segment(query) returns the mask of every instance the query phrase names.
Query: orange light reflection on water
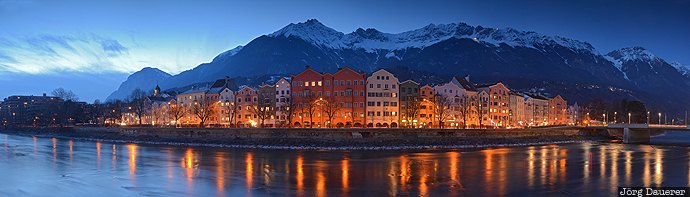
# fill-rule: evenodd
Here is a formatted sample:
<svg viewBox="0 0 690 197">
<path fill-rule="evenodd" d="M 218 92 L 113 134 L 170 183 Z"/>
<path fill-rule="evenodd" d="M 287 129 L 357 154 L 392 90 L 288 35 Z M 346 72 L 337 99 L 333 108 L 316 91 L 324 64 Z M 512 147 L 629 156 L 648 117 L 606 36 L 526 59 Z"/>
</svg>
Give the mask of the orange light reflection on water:
<svg viewBox="0 0 690 197">
<path fill-rule="evenodd" d="M 327 164 L 323 161 L 319 161 L 318 163 L 317 161 L 315 165 L 316 169 L 316 173 L 315 177 L 316 183 L 315 182 L 316 196 L 319 197 L 323 197 L 327 196 L 326 185 L 326 181 L 325 170 L 327 166 Z"/>
<path fill-rule="evenodd" d="M 349 159 L 347 158 L 343 158 L 341 161 L 341 179 L 343 195 L 345 195 L 348 193 L 349 189 L 349 166 L 350 168 Z"/>
<path fill-rule="evenodd" d="M 129 171 L 131 176 L 134 176 L 136 172 L 137 156 L 138 152 L 137 151 L 137 145 L 133 144 L 129 144 L 128 143 L 127 148 L 129 152 Z"/>
<path fill-rule="evenodd" d="M 224 196 L 225 182 L 225 154 L 222 152 L 217 152 L 216 157 L 215 155 L 216 175 L 216 186 L 218 194 L 218 196 Z"/>
<path fill-rule="evenodd" d="M 302 155 L 300 154 L 298 154 L 296 161 L 296 173 L 295 180 L 296 178 L 297 195 L 300 196 L 304 196 L 304 172 L 303 165 L 304 159 Z"/>
<path fill-rule="evenodd" d="M 99 141 L 96 142 L 96 146 L 97 162 L 97 167 L 100 168 L 101 156 L 101 142 Z"/>
<path fill-rule="evenodd" d="M 246 161 L 245 159 L 246 165 L 246 182 L 247 190 L 248 190 L 250 194 L 253 186 L 253 156 L 252 152 L 248 152 L 246 156 Z"/>
</svg>

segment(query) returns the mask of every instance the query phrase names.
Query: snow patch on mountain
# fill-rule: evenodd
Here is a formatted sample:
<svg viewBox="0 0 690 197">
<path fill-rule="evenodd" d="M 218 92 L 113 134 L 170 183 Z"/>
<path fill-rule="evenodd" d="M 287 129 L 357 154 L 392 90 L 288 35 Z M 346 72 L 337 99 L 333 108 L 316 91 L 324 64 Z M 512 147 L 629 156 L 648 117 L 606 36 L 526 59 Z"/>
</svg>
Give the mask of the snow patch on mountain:
<svg viewBox="0 0 690 197">
<path fill-rule="evenodd" d="M 656 56 L 644 48 L 642 47 L 625 47 L 627 48 L 622 48 L 611 52 L 606 56 L 610 56 L 618 60 L 623 61 L 634 61 L 634 60 L 650 62 L 660 60 L 660 58 Z"/>
<path fill-rule="evenodd" d="M 555 36 L 549 36 L 527 31 L 521 31 L 510 28 L 486 28 L 479 26 L 473 26 L 463 23 L 439 24 L 431 24 L 421 28 L 396 34 L 384 33 L 372 28 L 366 29 L 360 28 L 351 33 L 347 34 L 337 31 L 324 25 L 315 19 L 310 19 L 308 21 L 296 24 L 292 23 L 268 36 L 274 37 L 286 37 L 295 36 L 311 43 L 317 46 L 335 49 L 351 48 L 354 49 L 363 49 L 370 53 L 383 49 L 391 51 L 412 48 L 422 48 L 453 38 L 464 39 L 472 39 L 478 42 L 498 46 L 505 44 L 512 47 L 519 47 L 538 48 L 546 46 L 554 46 L 559 45 L 577 51 L 584 51 L 596 54 L 598 53 L 591 44 L 572 39 Z"/>
<path fill-rule="evenodd" d="M 622 61 L 608 55 L 604 56 L 604 58 L 612 63 L 618 70 L 622 72 L 625 79 L 629 81 L 631 81 L 628 77 L 626 72 L 624 71 L 622 66 L 623 62 Z"/>
<path fill-rule="evenodd" d="M 222 59 L 233 56 L 243 49 L 245 47 L 241 45 L 238 46 L 230 50 L 224 52 L 216 56 L 213 60 L 214 61 L 216 61 L 218 59 Z"/>
<path fill-rule="evenodd" d="M 690 66 L 685 65 L 678 62 L 674 62 L 670 64 L 670 65 L 677 69 L 680 74 L 686 76 L 690 76 Z"/>
<path fill-rule="evenodd" d="M 321 23 L 315 19 L 310 19 L 308 21 L 296 24 L 292 23 L 281 29 L 269 35 L 269 36 L 273 37 L 277 37 L 282 36 L 286 38 L 292 36 L 298 37 L 307 41 L 315 44 L 318 46 L 336 49 L 346 47 L 342 41 L 344 34 L 326 26 Z"/>
</svg>

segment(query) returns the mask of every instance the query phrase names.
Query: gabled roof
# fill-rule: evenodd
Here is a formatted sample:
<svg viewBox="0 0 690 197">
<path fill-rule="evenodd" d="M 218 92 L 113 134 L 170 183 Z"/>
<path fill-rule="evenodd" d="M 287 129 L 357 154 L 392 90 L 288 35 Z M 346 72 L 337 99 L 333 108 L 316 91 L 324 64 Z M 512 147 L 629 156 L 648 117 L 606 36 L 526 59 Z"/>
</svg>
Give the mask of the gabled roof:
<svg viewBox="0 0 690 197">
<path fill-rule="evenodd" d="M 208 92 L 209 89 L 207 88 L 195 88 L 188 90 L 182 93 L 179 94 L 187 94 L 200 93 L 204 93 Z"/>
<path fill-rule="evenodd" d="M 304 70 L 301 72 L 295 75 L 292 75 L 292 77 L 298 76 L 303 74 L 307 72 L 312 72 L 317 74 L 321 76 L 323 76 L 323 74 L 319 72 L 316 71 L 309 66 L 304 66 L 306 67 L 305 70 Z M 240 89 L 242 89 L 241 87 Z"/>
<path fill-rule="evenodd" d="M 421 84 L 417 82 L 412 80 L 408 80 L 401 82 L 401 84 L 408 83 L 412 83 L 418 85 L 419 85 Z"/>
<path fill-rule="evenodd" d="M 454 79 L 460 83 L 459 85 L 464 89 L 470 91 L 477 91 L 477 87 L 473 85 L 473 84 L 468 81 L 466 77 L 463 77 L 455 76 Z"/>
<path fill-rule="evenodd" d="M 356 71 L 351 68 L 347 66 L 343 66 L 345 67 L 340 68 L 334 73 L 332 74 L 335 75 L 338 73 L 345 71 L 350 71 L 359 75 L 366 75 L 366 73 L 362 72 L 360 72 Z"/>
</svg>

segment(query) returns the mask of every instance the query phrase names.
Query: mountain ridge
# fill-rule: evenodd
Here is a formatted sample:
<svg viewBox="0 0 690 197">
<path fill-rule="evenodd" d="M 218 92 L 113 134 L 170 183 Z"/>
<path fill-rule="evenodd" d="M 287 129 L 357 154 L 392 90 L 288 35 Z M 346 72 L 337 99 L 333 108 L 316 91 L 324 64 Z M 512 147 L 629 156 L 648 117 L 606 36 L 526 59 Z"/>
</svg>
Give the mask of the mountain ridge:
<svg viewBox="0 0 690 197">
<path fill-rule="evenodd" d="M 480 26 L 471 26 L 464 23 L 432 24 L 416 29 L 395 34 L 381 32 L 374 28 L 359 28 L 347 35 L 324 25 L 315 18 L 299 23 L 292 23 L 270 34 L 259 36 L 247 44 L 219 54 L 211 61 L 161 81 L 161 87 L 170 88 L 214 80 L 225 76 L 238 77 L 273 75 L 289 75 L 298 73 L 307 65 L 324 72 L 332 72 L 346 65 L 370 73 L 381 68 L 393 68 L 403 66 L 408 70 L 437 76 L 470 75 L 479 82 L 503 81 L 518 89 L 543 89 L 548 86 L 554 94 L 562 94 L 582 103 L 608 93 L 608 99 L 644 99 L 651 102 L 659 100 L 657 93 L 646 88 L 667 86 L 690 89 L 688 77 L 680 79 L 680 67 L 669 64 L 641 47 L 628 47 L 602 54 L 587 42 L 558 36 L 549 36 L 530 31 L 522 31 L 511 28 L 488 28 Z M 659 67 L 645 70 L 652 73 L 634 73 L 632 68 L 646 67 Z M 652 65 L 645 65 L 648 61 L 634 61 L 646 57 L 658 61 Z M 664 79 L 658 75 L 659 70 L 673 78 Z M 437 79 L 433 76 L 414 76 L 420 79 Z M 690 91 L 682 90 L 682 95 L 690 95 Z M 593 90 L 588 87 L 596 87 L 602 90 Z M 674 85 L 681 82 L 687 86 Z M 677 104 L 682 101 L 671 101 Z"/>
</svg>

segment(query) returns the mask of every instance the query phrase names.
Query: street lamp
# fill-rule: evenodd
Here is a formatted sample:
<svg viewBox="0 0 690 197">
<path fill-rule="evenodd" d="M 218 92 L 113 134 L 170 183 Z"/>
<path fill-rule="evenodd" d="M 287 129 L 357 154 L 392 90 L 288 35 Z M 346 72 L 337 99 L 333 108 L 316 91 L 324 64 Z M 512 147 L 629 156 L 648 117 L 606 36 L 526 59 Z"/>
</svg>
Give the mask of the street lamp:
<svg viewBox="0 0 690 197">
<path fill-rule="evenodd" d="M 649 118 L 650 114 L 650 111 L 647 111 L 647 125 L 649 125 L 650 120 L 650 116 Z"/>
<path fill-rule="evenodd" d="M 631 114 L 629 111 L 628 116 L 628 124 L 631 124 Z"/>
<path fill-rule="evenodd" d="M 659 124 L 661 124 L 661 117 L 662 113 L 658 113 L 658 118 L 659 116 L 658 123 Z"/>
<path fill-rule="evenodd" d="M 614 112 L 614 124 L 617 124 L 617 112 Z"/>
</svg>

